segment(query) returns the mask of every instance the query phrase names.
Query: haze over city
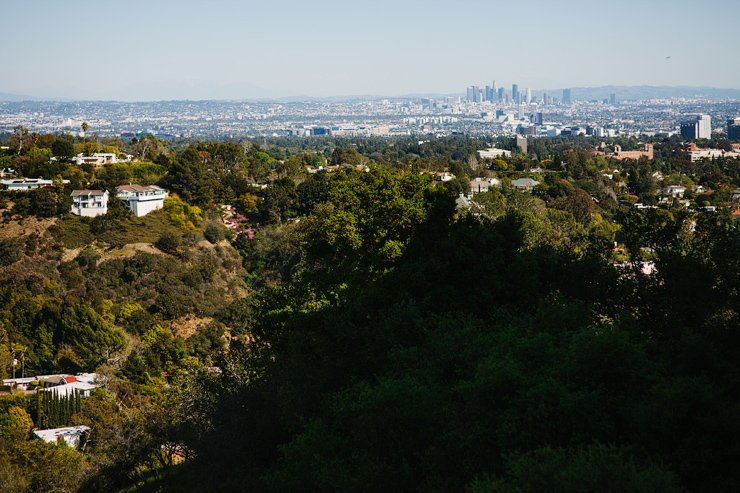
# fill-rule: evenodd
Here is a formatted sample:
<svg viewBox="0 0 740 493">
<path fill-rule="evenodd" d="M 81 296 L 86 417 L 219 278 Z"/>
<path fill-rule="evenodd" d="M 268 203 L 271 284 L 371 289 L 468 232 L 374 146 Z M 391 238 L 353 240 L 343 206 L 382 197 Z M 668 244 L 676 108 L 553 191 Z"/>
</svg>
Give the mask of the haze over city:
<svg viewBox="0 0 740 493">
<path fill-rule="evenodd" d="M 3 9 L 5 40 L 0 53 L 5 68 L 0 73 L 0 92 L 48 98 L 135 101 L 185 99 L 226 99 L 305 96 L 321 97 L 351 95 L 461 94 L 471 84 L 485 85 L 495 78 L 502 86 L 514 83 L 537 90 L 610 85 L 703 86 L 740 89 L 740 66 L 732 61 L 731 50 L 740 43 L 740 33 L 734 24 L 740 13 L 740 3 L 723 0 L 709 0 L 699 7 L 686 1 L 565 2 L 533 1 L 522 4 L 465 0 L 457 3 L 379 0 L 370 6 L 334 1 L 259 3 L 173 1 L 110 3 L 57 2 L 46 1 L 5 3 Z"/>
</svg>

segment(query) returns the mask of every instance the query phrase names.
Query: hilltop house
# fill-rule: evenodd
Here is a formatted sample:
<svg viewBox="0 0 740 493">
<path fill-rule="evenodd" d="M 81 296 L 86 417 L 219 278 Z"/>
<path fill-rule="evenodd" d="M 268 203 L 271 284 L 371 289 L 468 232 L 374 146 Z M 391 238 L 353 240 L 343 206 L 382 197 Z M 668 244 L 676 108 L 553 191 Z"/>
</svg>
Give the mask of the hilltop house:
<svg viewBox="0 0 740 493">
<path fill-rule="evenodd" d="M 71 193 L 72 201 L 71 212 L 77 215 L 87 217 L 95 217 L 107 213 L 107 207 L 109 196 L 109 191 L 91 190 L 76 190 Z"/>
<path fill-rule="evenodd" d="M 163 208 L 163 201 L 168 195 L 167 191 L 155 185 L 147 186 L 134 185 L 130 184 L 120 186 L 116 188 L 116 197 L 124 201 L 137 217 L 141 217 L 155 210 Z"/>
<path fill-rule="evenodd" d="M 41 188 L 53 186 L 54 182 L 53 180 L 45 180 L 41 178 L 35 179 L 20 178 L 18 179 L 0 180 L 0 185 L 4 190 L 15 191 L 24 191 Z M 62 183 L 66 184 L 70 183 L 69 180 L 63 180 Z"/>
<path fill-rule="evenodd" d="M 118 162 L 116 154 L 110 153 L 95 153 L 91 156 L 86 156 L 82 153 L 79 153 L 74 159 L 73 157 L 73 162 L 78 165 L 89 164 L 102 165 L 110 163 L 116 163 Z"/>
</svg>

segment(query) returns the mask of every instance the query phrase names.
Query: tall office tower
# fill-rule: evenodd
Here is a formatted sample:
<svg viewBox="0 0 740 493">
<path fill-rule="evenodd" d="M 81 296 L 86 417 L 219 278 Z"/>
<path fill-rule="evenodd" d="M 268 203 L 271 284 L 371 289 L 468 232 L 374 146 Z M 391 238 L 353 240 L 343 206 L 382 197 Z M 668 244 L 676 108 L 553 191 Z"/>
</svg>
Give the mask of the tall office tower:
<svg viewBox="0 0 740 493">
<path fill-rule="evenodd" d="M 571 90 L 569 89 L 563 89 L 563 104 L 571 104 Z"/>
<path fill-rule="evenodd" d="M 503 102 L 505 98 L 506 93 L 504 88 L 503 87 L 498 89 L 498 101 Z"/>
<path fill-rule="evenodd" d="M 474 96 L 473 100 L 476 102 L 480 102 L 481 100 L 481 94 L 480 87 L 478 86 L 472 86 L 473 88 L 473 96 Z"/>
<path fill-rule="evenodd" d="M 493 99 L 491 86 L 486 86 L 485 89 L 485 100 L 490 101 Z"/>
<path fill-rule="evenodd" d="M 609 98 L 609 104 L 614 105 L 616 104 L 616 94 L 612 93 Z"/>
<path fill-rule="evenodd" d="M 711 118 L 707 115 L 700 115 L 690 120 L 680 123 L 680 135 L 688 139 L 700 139 L 702 138 L 707 139 L 711 138 Z"/>
<path fill-rule="evenodd" d="M 519 94 L 518 85 L 513 83 L 512 88 L 512 98 L 515 104 L 519 104 Z"/>
<path fill-rule="evenodd" d="M 467 89 L 467 100 L 470 101 L 474 101 L 474 88 L 473 86 L 469 86 Z"/>
<path fill-rule="evenodd" d="M 733 118 L 727 120 L 727 136 L 728 140 L 740 140 L 740 118 Z"/>
<path fill-rule="evenodd" d="M 492 83 L 493 100 L 499 99 L 498 98 L 498 88 L 495 80 L 493 80 Z"/>
<path fill-rule="evenodd" d="M 520 120 L 524 118 L 524 107 L 520 102 L 518 105 L 518 119 L 520 119 Z"/>
<path fill-rule="evenodd" d="M 534 118 L 534 123 L 537 125 L 542 125 L 544 121 L 544 117 L 542 112 L 537 112 L 539 113 L 535 113 Z"/>
<path fill-rule="evenodd" d="M 527 105 L 531 104 L 532 97 L 531 94 L 531 88 L 528 87 L 526 90 L 526 103 Z"/>
<path fill-rule="evenodd" d="M 550 99 L 547 92 L 546 91 L 543 95 L 543 104 L 545 105 L 549 105 L 550 103 Z"/>
</svg>

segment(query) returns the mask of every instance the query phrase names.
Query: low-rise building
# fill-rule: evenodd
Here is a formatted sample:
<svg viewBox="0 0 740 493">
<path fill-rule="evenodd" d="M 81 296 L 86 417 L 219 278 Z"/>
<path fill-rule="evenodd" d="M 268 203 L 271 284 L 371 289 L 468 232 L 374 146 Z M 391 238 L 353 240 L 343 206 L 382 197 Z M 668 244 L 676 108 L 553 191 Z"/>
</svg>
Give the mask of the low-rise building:
<svg viewBox="0 0 740 493">
<path fill-rule="evenodd" d="M 53 186 L 55 181 L 51 180 L 45 180 L 41 178 L 35 179 L 19 178 L 17 179 L 0 180 L 0 185 L 4 190 L 15 191 L 24 191 L 41 188 Z M 63 180 L 62 184 L 68 184 L 70 180 Z"/>
<path fill-rule="evenodd" d="M 116 197 L 124 201 L 137 217 L 141 217 L 155 210 L 162 209 L 164 199 L 169 196 L 167 191 L 155 185 L 147 186 L 134 185 L 130 184 L 120 186 L 116 188 Z"/>
<path fill-rule="evenodd" d="M 76 426 L 41 430 L 35 430 L 33 433 L 35 438 L 49 443 L 58 444 L 61 442 L 65 442 L 69 447 L 76 447 L 82 442 L 83 438 L 90 430 L 89 426 L 81 425 Z"/>
<path fill-rule="evenodd" d="M 521 178 L 523 179 L 513 180 L 512 185 L 521 190 L 530 191 L 541 182 L 536 181 L 530 178 Z"/>
<path fill-rule="evenodd" d="M 678 185 L 671 185 L 664 188 L 659 192 L 662 194 L 669 195 L 675 197 L 682 198 L 686 190 L 686 188 L 682 186 Z"/>
<path fill-rule="evenodd" d="M 109 191 L 91 190 L 76 190 L 71 193 L 72 199 L 71 213 L 86 217 L 95 217 L 107 213 L 107 207 L 109 196 Z"/>
<path fill-rule="evenodd" d="M 81 153 L 72 159 L 75 164 L 79 165 L 86 164 L 102 165 L 110 163 L 116 163 L 118 162 L 116 154 L 110 153 L 95 153 L 91 156 L 87 156 Z"/>
<path fill-rule="evenodd" d="M 511 151 L 501 149 L 493 148 L 489 148 L 484 150 L 479 150 L 478 152 L 481 158 L 491 158 L 491 159 L 503 157 L 511 157 Z"/>
<path fill-rule="evenodd" d="M 487 192 L 495 187 L 500 187 L 501 183 L 498 179 L 494 178 L 488 179 L 478 177 L 470 181 L 471 191 L 477 193 Z"/>
</svg>

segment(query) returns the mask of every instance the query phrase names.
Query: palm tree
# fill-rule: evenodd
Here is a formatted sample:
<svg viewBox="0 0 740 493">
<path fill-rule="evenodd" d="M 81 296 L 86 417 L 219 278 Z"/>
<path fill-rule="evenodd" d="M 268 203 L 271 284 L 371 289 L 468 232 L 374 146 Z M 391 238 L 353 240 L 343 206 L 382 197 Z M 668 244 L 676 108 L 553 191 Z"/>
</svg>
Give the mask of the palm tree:
<svg viewBox="0 0 740 493">
<path fill-rule="evenodd" d="M 83 131 L 83 138 L 86 142 L 86 133 L 89 127 L 87 122 L 83 122 L 81 125 L 81 127 Z"/>
</svg>

